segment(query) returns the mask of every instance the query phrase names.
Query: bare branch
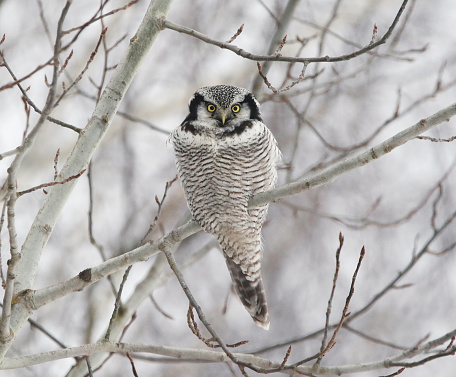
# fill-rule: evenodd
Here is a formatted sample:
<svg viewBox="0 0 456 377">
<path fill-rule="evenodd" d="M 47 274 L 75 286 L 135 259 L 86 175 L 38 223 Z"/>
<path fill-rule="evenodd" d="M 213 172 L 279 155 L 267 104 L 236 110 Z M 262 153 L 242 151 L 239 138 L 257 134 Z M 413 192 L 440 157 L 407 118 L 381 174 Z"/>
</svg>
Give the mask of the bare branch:
<svg viewBox="0 0 456 377">
<path fill-rule="evenodd" d="M 105 341 L 109 341 L 111 338 L 111 332 L 114 320 L 118 314 L 119 309 L 121 305 L 121 298 L 122 292 L 130 271 L 132 266 L 128 266 L 124 273 L 115 301 L 114 309 L 111 317 L 109 323 L 104 339 Z"/>
<path fill-rule="evenodd" d="M 3 61 L 3 64 L 13 78 L 16 82 L 15 83 L 18 87 L 22 93 L 23 97 L 27 102 L 34 110 L 36 112 L 41 115 L 43 115 L 43 111 L 38 108 L 35 104 L 29 97 L 26 92 L 20 84 L 21 80 L 17 80 L 16 77 L 6 61 Z M 72 130 L 78 133 L 82 130 L 62 121 L 55 118 L 49 115 L 48 114 L 47 119 L 47 120 Z M 2 157 L 1 156 L 0 154 L 0 160 Z"/>
<path fill-rule="evenodd" d="M 81 170 L 78 174 L 71 176 L 66 179 L 62 181 L 55 181 L 39 185 L 23 191 L 18 192 L 17 195 L 19 197 L 25 194 L 27 194 L 40 189 L 53 186 L 67 183 L 80 177 L 86 170 L 86 169 Z"/>
<path fill-rule="evenodd" d="M 397 371 L 391 374 L 384 376 L 379 376 L 382 377 L 393 377 L 398 375 L 402 373 L 406 368 L 402 367 L 404 368 L 401 368 Z"/>
<path fill-rule="evenodd" d="M 4 90 L 9 89 L 21 83 L 29 78 L 39 71 L 48 66 L 53 65 L 54 65 L 53 61 L 53 57 L 46 62 L 36 67 L 33 71 L 19 79 L 12 75 L 14 81 L 4 85 L 0 87 L 0 91 Z M 2 63 L 1 65 L 6 67 L 10 74 L 12 73 L 9 68 L 9 67 L 6 63 L 3 54 L 3 52 L 0 57 Z"/>
<path fill-rule="evenodd" d="M 272 86 L 272 85 L 269 81 L 264 73 L 263 74 L 262 68 L 259 62 L 257 62 L 257 66 L 259 73 L 267 87 L 275 94 L 279 94 L 285 92 L 289 90 L 293 87 L 298 84 L 305 79 L 305 72 L 308 64 L 304 63 L 302 70 L 298 78 L 289 85 L 284 88 L 279 90 Z"/>
<path fill-rule="evenodd" d="M 244 26 L 244 24 L 242 24 L 237 31 L 226 43 L 230 44 L 231 43 L 242 33 Z"/>
<path fill-rule="evenodd" d="M 338 333 L 347 318 L 351 314 L 348 313 L 348 309 L 352 296 L 353 298 L 355 284 L 358 273 L 363 259 L 365 254 L 365 250 L 364 245 L 361 250 L 357 266 L 354 273 L 352 277 L 352 281 L 349 293 L 346 299 L 346 302 L 341 315 L 339 322 L 336 327 L 330 340 L 324 349 L 320 352 L 319 357 L 314 365 L 319 365 L 322 358 L 332 349 L 335 344 L 335 340 Z M 301 363 L 299 362 L 294 365 L 300 365 Z M 328 326 L 325 326 L 326 330 Z"/>
<path fill-rule="evenodd" d="M 10 258 L 7 263 L 8 265 L 6 277 L 5 291 L 3 299 L 2 311 L 2 315 L 0 323 L 0 341 L 4 342 L 12 340 L 14 334 L 10 326 L 11 319 L 14 284 L 15 284 L 17 264 L 21 257 L 18 249 L 16 223 L 15 218 L 15 206 L 17 198 L 16 189 L 16 172 L 14 171 L 8 175 L 8 196 L 7 209 L 8 229 L 10 248 Z"/>
<path fill-rule="evenodd" d="M 163 21 L 163 27 L 182 33 L 187 34 L 208 43 L 219 47 L 223 49 L 227 49 L 244 58 L 257 61 L 274 61 L 291 62 L 310 63 L 323 62 L 330 63 L 350 60 L 359 56 L 385 43 L 391 35 L 399 20 L 407 4 L 408 0 L 404 0 L 391 25 L 388 30 L 381 39 L 374 43 L 368 45 L 352 53 L 344 55 L 333 57 L 326 56 L 322 57 L 313 57 L 309 58 L 293 57 L 270 55 L 259 55 L 253 54 L 231 44 L 215 40 L 193 29 L 176 24 L 168 20 Z"/>
<path fill-rule="evenodd" d="M 272 55 L 279 56 L 278 54 L 285 44 L 287 31 L 292 20 L 296 9 L 300 1 L 301 0 L 288 0 L 288 1 L 282 14 L 279 19 L 275 19 L 277 24 L 277 28 L 275 32 L 270 41 L 267 51 L 267 55 Z M 252 87 L 252 91 L 255 95 L 259 97 L 261 85 L 261 80 L 258 75 L 254 80 Z M 265 76 L 267 75 L 272 65 L 272 61 L 266 61 L 263 67 L 263 71 Z M 274 55 L 274 51 L 276 52 Z"/>
<path fill-rule="evenodd" d="M 334 275 L 332 288 L 328 302 L 326 314 L 326 319 L 323 337 L 321 346 L 320 350 L 320 354 L 322 355 L 327 345 L 326 341 L 329 325 L 333 299 L 338 277 L 340 266 L 340 255 L 344 241 L 344 237 L 343 237 L 342 233 L 339 233 L 339 246 L 336 252 L 336 263 Z M 320 362 L 323 356 L 320 356 L 316 363 Z"/>
<path fill-rule="evenodd" d="M 161 200 L 158 199 L 157 195 L 155 196 L 155 200 L 158 206 L 157 213 L 146 234 L 143 238 L 141 242 L 142 245 L 149 238 L 153 231 L 156 225 L 160 215 L 164 201 L 165 201 L 169 188 L 171 187 L 173 183 L 177 181 L 178 177 L 177 175 L 171 180 L 165 183 L 165 189 Z"/>
<path fill-rule="evenodd" d="M 101 16 L 91 18 L 89 21 L 77 27 L 72 28 L 63 32 L 65 34 L 69 34 L 75 31 L 81 30 L 84 29 L 91 24 L 97 21 L 104 19 L 104 18 L 112 15 L 120 11 L 125 10 L 138 2 L 140 0 L 133 0 L 129 2 L 129 3 L 122 7 L 120 7 L 109 12 L 104 14 L 99 15 Z"/>
<path fill-rule="evenodd" d="M 138 376 L 134 363 L 134 362 L 132 358 L 128 352 L 127 351 L 126 355 L 128 358 L 130 362 L 132 369 L 133 374 L 135 377 L 139 377 Z"/>
<path fill-rule="evenodd" d="M 269 191 L 264 193 L 260 193 L 250 200 L 249 206 L 254 207 L 291 196 L 311 189 L 333 181 L 338 177 L 354 169 L 365 165 L 381 157 L 409 141 L 439 124 L 447 121 L 456 114 L 456 103 L 455 103 L 425 119 L 391 137 L 385 141 L 371 148 L 367 151 L 340 162 L 309 178 L 305 178 Z"/>
<path fill-rule="evenodd" d="M 426 136 L 418 136 L 415 138 L 422 140 L 427 140 L 433 142 L 451 142 L 455 140 L 456 140 L 456 136 L 452 136 L 452 137 L 446 139 L 438 138 L 434 138 Z"/>
<path fill-rule="evenodd" d="M 99 342 L 70 348 L 40 353 L 32 355 L 12 358 L 5 357 L 0 365 L 0 370 L 19 368 L 72 357 L 92 355 L 100 352 L 131 353 L 140 352 L 166 356 L 172 358 L 189 358 L 194 360 L 220 362 L 229 362 L 230 360 L 225 353 L 206 349 L 202 350 L 162 346 L 149 344 L 136 344 L 105 342 Z M 233 354 L 241 363 L 256 366 L 259 371 L 278 371 L 292 375 L 297 373 L 307 375 L 338 375 L 393 367 L 402 360 L 423 354 L 451 340 L 456 335 L 456 329 L 441 337 L 395 356 L 385 359 L 363 364 L 336 366 L 319 367 L 315 369 L 313 366 L 300 366 L 292 370 L 280 370 L 281 364 L 262 358 L 248 354 L 237 353 Z M 451 348 L 440 353 L 440 357 L 449 355 L 455 351 Z"/>
<path fill-rule="evenodd" d="M 187 312 L 187 322 L 188 326 L 194 335 L 204 343 L 207 347 L 212 348 L 217 348 L 221 347 L 216 341 L 213 337 L 209 339 L 203 337 L 199 329 L 193 313 L 193 306 L 189 303 L 189 308 Z M 248 340 L 244 340 L 233 344 L 227 344 L 226 346 L 230 348 L 235 348 L 248 343 Z"/>
<path fill-rule="evenodd" d="M 390 342 L 385 341 L 368 335 L 358 330 L 357 330 L 345 323 L 343 327 L 345 329 L 357 335 L 362 338 L 374 343 L 383 345 L 391 348 L 400 350 L 404 350 L 408 349 L 407 347 L 399 346 Z"/>
<path fill-rule="evenodd" d="M 345 320 L 345 325 L 364 314 L 371 309 L 376 302 L 397 286 L 397 282 L 403 278 L 422 258 L 425 254 L 429 252 L 431 246 L 456 218 L 456 211 L 449 215 L 440 227 L 436 229 L 430 237 L 423 245 L 418 252 L 413 251 L 413 254 L 409 263 L 404 268 L 400 270 L 396 276 L 377 293 L 372 298 L 369 302 L 360 309 L 355 312 L 351 313 L 349 317 Z M 324 328 L 323 328 L 307 335 L 283 341 L 272 346 L 265 347 L 255 352 L 256 353 L 262 353 L 281 347 L 286 346 L 311 339 L 324 333 Z M 333 324 L 328 328 L 332 329 L 336 328 L 337 324 Z M 452 337 L 445 337 L 443 341 L 444 342 Z M 316 357 L 311 357 L 305 360 L 310 361 Z M 413 349 L 416 349 L 421 343 L 420 341 Z"/>
<path fill-rule="evenodd" d="M 123 58 L 118 65 L 109 82 L 88 124 L 76 143 L 60 174 L 63 180 L 87 168 L 90 159 L 107 131 L 121 101 L 146 53 L 154 42 L 161 29 L 159 21 L 165 17 L 170 5 L 170 0 L 158 0 L 151 3 L 137 32 L 135 40 L 131 42 Z M 17 269 L 17 283 L 14 288 L 16 293 L 26 290 L 33 285 L 38 264 L 42 251 L 48 240 L 65 203 L 75 185 L 75 179 L 67 184 L 53 186 L 44 201 L 30 229 L 21 251 L 22 256 Z M 62 34 L 61 30 L 65 16 L 72 1 L 68 0 L 65 5 L 57 26 L 57 41 L 55 45 L 53 61 L 57 64 L 54 68 L 53 83 L 57 81 L 58 67 L 58 55 L 62 50 L 60 41 Z M 22 305 L 13 305 L 12 314 L 15 318 L 13 332 L 17 333 L 29 316 Z M 55 94 L 55 90 L 51 88 L 43 113 L 38 124 L 43 123 L 52 107 Z M 11 341 L 0 344 L 0 357 L 4 356 L 11 344 Z M 32 139 L 38 130 L 36 126 L 30 133 L 28 137 Z M 85 279 L 89 276 L 81 274 Z M 18 165 L 20 159 L 14 164 Z"/>
<path fill-rule="evenodd" d="M 104 28 L 100 34 L 98 41 L 85 66 L 81 72 L 66 90 L 65 88 L 62 93 L 54 104 L 54 107 L 57 107 L 66 94 L 80 81 L 92 62 L 98 51 L 98 49 L 102 41 L 105 37 L 108 28 Z"/>
</svg>

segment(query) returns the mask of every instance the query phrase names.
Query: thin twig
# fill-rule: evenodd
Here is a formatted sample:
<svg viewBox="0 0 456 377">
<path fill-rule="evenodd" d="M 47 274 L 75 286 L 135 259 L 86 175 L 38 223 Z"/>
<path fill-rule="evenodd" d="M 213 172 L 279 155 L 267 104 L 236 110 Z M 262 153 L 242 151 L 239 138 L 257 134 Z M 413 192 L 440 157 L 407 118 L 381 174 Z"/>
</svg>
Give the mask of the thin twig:
<svg viewBox="0 0 456 377">
<path fill-rule="evenodd" d="M 328 302 L 326 313 L 326 318 L 324 332 L 321 346 L 320 351 L 321 356 L 326 348 L 326 342 L 329 325 L 331 312 L 332 308 L 332 303 L 339 273 L 340 267 L 340 255 L 344 241 L 344 237 L 343 237 L 342 233 L 339 233 L 339 245 L 336 251 L 336 263 L 333 280 L 333 284 Z M 317 359 L 316 363 L 319 364 L 322 358 L 322 356 Z"/>
<path fill-rule="evenodd" d="M 350 314 L 348 310 L 351 299 L 353 297 L 356 279 L 363 259 L 365 254 L 365 250 L 364 245 L 361 250 L 357 266 L 354 273 L 352 277 L 352 281 L 349 293 L 346 299 L 346 302 L 341 315 L 341 318 L 335 329 L 331 338 L 327 345 L 324 349 L 320 354 L 319 359 L 320 360 L 332 349 L 335 344 L 335 340 L 338 333 L 347 318 Z"/>
<path fill-rule="evenodd" d="M 407 347 L 399 346 L 390 342 L 385 341 L 371 336 L 366 334 L 365 333 L 355 329 L 347 324 L 346 322 L 343 327 L 346 331 L 347 330 L 360 337 L 374 343 L 379 344 L 395 349 L 401 350 L 405 350 L 409 349 Z"/>
<path fill-rule="evenodd" d="M 446 139 L 438 138 L 434 138 L 426 136 L 418 136 L 415 138 L 422 140 L 427 140 L 433 142 L 451 142 L 455 140 L 456 140 L 456 136 L 452 136 L 452 137 Z"/>
<path fill-rule="evenodd" d="M 88 375 L 89 377 L 93 377 L 93 372 L 92 367 L 91 365 L 89 356 L 85 356 L 84 359 L 86 363 L 88 371 Z"/>
<path fill-rule="evenodd" d="M 63 35 L 69 34 L 75 31 L 82 30 L 84 29 L 91 24 L 99 20 L 101 20 L 116 13 L 120 11 L 125 10 L 138 2 L 140 0 L 134 0 L 129 2 L 129 3 L 122 7 L 120 7 L 109 12 L 104 14 L 102 14 L 98 17 L 91 18 L 89 21 L 81 25 L 67 30 L 63 32 L 65 34 Z"/>
<path fill-rule="evenodd" d="M 117 317 L 118 313 L 121 303 L 121 296 L 122 292 L 130 271 L 132 267 L 132 265 L 129 265 L 124 273 L 121 284 L 120 284 L 118 293 L 116 297 L 114 308 L 104 339 L 105 341 L 109 341 L 110 339 L 112 326 L 114 322 L 114 319 Z"/>
<path fill-rule="evenodd" d="M 402 368 L 401 368 L 397 371 L 391 374 L 383 376 L 378 376 L 381 377 L 392 377 L 397 376 L 403 372 L 406 368 L 404 367 Z"/>
<path fill-rule="evenodd" d="M 61 341 L 47 330 L 42 325 L 35 321 L 30 318 L 29 317 L 28 321 L 30 324 L 30 326 L 35 328 L 42 332 L 44 334 L 62 348 L 64 349 L 68 347 L 66 344 Z"/>
<path fill-rule="evenodd" d="M 279 45 L 274 53 L 274 55 L 279 56 L 281 56 L 281 52 L 286 43 L 287 35 L 285 35 Z"/>
<path fill-rule="evenodd" d="M 126 332 L 133 323 L 137 318 L 137 316 L 136 312 L 134 312 L 131 317 L 129 321 L 124 327 L 120 336 L 119 337 L 119 342 L 121 341 L 126 333 Z"/>
<path fill-rule="evenodd" d="M 156 300 L 153 295 L 153 293 L 152 292 L 149 296 L 151 301 L 155 307 L 164 317 L 169 319 L 174 320 L 175 318 L 166 312 L 161 308 Z"/>
<path fill-rule="evenodd" d="M 92 62 L 98 51 L 98 49 L 102 41 L 105 37 L 107 31 L 107 27 L 101 31 L 98 41 L 96 45 L 89 58 L 87 61 L 85 66 L 81 72 L 71 84 L 68 88 L 65 89 L 54 104 L 54 107 L 57 107 L 66 94 L 80 81 Z"/>
<path fill-rule="evenodd" d="M 42 2 L 41 0 L 37 0 L 41 22 L 45 31 L 45 32 L 51 47 L 53 44 L 53 43 L 51 35 L 47 21 L 44 15 L 44 11 L 43 7 Z"/>
<path fill-rule="evenodd" d="M 203 337 L 199 329 L 193 313 L 193 306 L 189 303 L 189 308 L 187 312 L 187 322 L 188 326 L 194 335 L 204 343 L 210 348 L 217 348 L 222 347 L 215 342 L 217 341 L 213 338 L 207 338 Z M 248 340 L 244 340 L 233 344 L 226 344 L 227 347 L 231 348 L 235 348 L 248 343 Z"/>
<path fill-rule="evenodd" d="M 94 199 L 93 176 L 93 166 L 91 161 L 89 164 L 87 178 L 88 178 L 89 198 L 88 223 L 88 230 L 90 243 L 97 249 L 103 261 L 105 261 L 109 258 L 105 254 L 103 245 L 98 242 L 95 237 L 94 232 L 94 203 L 95 203 Z M 110 274 L 107 278 L 109 282 L 112 291 L 115 298 L 117 295 L 117 290 L 114 283 L 113 279 Z"/>
<path fill-rule="evenodd" d="M 32 71 L 28 74 L 19 79 L 14 76 L 13 79 L 14 81 L 4 85 L 0 87 L 0 91 L 6 90 L 11 88 L 17 85 L 26 80 L 44 68 L 51 65 L 54 65 L 53 60 L 55 58 L 50 58 L 48 61 L 40 65 L 39 65 Z M 0 58 L 2 61 L 2 65 L 11 73 L 9 68 L 5 61 L 4 56 L 5 55 L 1 54 Z"/>
<path fill-rule="evenodd" d="M 391 366 L 402 366 L 407 368 L 411 368 L 423 365 L 430 361 L 440 358 L 448 356 L 454 356 L 456 353 L 456 347 L 454 346 L 444 351 L 440 352 L 437 353 L 414 362 L 397 362 L 391 363 Z"/>
<path fill-rule="evenodd" d="M 178 177 L 177 175 L 171 180 L 166 182 L 164 192 L 160 201 L 157 195 L 155 195 L 155 202 L 156 202 L 158 206 L 157 213 L 148 230 L 142 240 L 140 244 L 144 244 L 148 239 L 152 233 L 156 225 L 158 220 L 165 200 L 169 189 L 170 189 L 173 183 L 177 181 Z"/>
<path fill-rule="evenodd" d="M 13 78 L 16 82 L 15 83 L 20 90 L 24 98 L 27 102 L 38 114 L 43 115 L 43 111 L 39 109 L 36 105 L 30 98 L 27 94 L 25 89 L 21 86 L 20 82 L 23 80 L 18 80 L 8 64 L 3 57 L 3 64 Z M 80 134 L 81 129 L 48 115 L 47 120 L 54 123 L 66 128 L 70 129 Z M 0 154 L 0 159 L 2 158 Z"/>
<path fill-rule="evenodd" d="M 86 170 L 86 169 L 81 170 L 78 174 L 71 176 L 66 179 L 62 181 L 55 181 L 46 183 L 36 186 L 33 187 L 29 189 L 21 191 L 17 193 L 17 197 L 19 197 L 25 194 L 27 194 L 37 190 L 52 186 L 68 183 L 69 182 L 80 177 Z"/>
<path fill-rule="evenodd" d="M 102 38 L 103 52 L 104 50 L 103 59 L 103 63 L 102 76 L 100 82 L 97 89 L 98 89 L 97 94 L 97 100 L 96 102 L 98 103 L 101 97 L 102 91 L 105 83 L 106 77 L 108 70 L 108 61 L 109 53 L 107 45 L 106 38 Z M 101 18 L 100 21 L 102 30 L 107 30 L 107 29 L 104 22 L 104 18 Z M 104 6 L 102 2 L 101 1 L 100 10 L 100 15 L 103 16 Z"/>
<path fill-rule="evenodd" d="M 280 367 L 282 370 L 286 364 L 291 353 L 292 346 L 290 345 L 281 364 Z"/>
<path fill-rule="evenodd" d="M 226 40 L 226 44 L 227 42 L 228 44 L 233 42 L 242 32 L 244 27 L 244 24 L 242 24 L 238 29 L 236 33 L 227 41 Z"/>
<path fill-rule="evenodd" d="M 138 376 L 134 363 L 134 362 L 132 358 L 128 352 L 127 351 L 126 355 L 130 362 L 132 369 L 133 374 L 135 377 L 139 377 Z"/>
</svg>

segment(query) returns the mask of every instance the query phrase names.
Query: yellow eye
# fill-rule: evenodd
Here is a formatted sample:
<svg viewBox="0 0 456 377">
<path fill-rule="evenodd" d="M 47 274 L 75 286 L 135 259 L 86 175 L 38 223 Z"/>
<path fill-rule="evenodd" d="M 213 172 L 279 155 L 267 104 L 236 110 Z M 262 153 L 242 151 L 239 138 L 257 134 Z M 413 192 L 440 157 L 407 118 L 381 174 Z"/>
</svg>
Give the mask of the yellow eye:
<svg viewBox="0 0 456 377">
<path fill-rule="evenodd" d="M 236 104 L 232 106 L 232 112 L 234 113 L 238 113 L 240 110 L 241 109 L 239 104 Z"/>
<path fill-rule="evenodd" d="M 213 104 L 209 104 L 207 107 L 207 110 L 212 113 L 215 112 L 216 108 Z"/>
</svg>

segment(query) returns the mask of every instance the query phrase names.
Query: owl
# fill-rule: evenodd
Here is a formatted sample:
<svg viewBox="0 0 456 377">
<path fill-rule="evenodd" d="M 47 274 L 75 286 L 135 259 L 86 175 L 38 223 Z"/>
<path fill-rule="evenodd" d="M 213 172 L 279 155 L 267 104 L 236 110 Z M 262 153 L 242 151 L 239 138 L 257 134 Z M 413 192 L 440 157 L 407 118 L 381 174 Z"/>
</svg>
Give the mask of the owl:
<svg viewBox="0 0 456 377">
<path fill-rule="evenodd" d="M 262 121 L 258 102 L 248 90 L 234 86 L 218 85 L 202 88 L 196 91 L 189 103 L 189 114 L 178 128 L 172 132 L 170 139 L 174 149 L 178 174 L 192 215 L 205 231 L 215 236 L 220 244 L 236 291 L 241 301 L 257 325 L 265 329 L 269 329 L 269 318 L 264 288 L 260 271 L 262 254 L 261 229 L 266 217 L 268 206 L 264 205 L 253 208 L 248 208 L 249 199 L 256 194 L 273 188 L 277 180 L 276 166 L 282 157 L 275 138 Z"/>
</svg>

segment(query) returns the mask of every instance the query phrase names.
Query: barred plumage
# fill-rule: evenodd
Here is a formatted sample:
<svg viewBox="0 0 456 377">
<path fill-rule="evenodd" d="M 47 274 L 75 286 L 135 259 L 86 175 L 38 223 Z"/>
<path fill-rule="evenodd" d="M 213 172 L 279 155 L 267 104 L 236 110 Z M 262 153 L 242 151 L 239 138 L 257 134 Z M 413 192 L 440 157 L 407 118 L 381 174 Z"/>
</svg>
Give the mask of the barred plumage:
<svg viewBox="0 0 456 377">
<path fill-rule="evenodd" d="M 190 209 L 195 220 L 199 222 L 205 231 L 216 236 L 222 248 L 233 283 L 241 301 L 257 324 L 265 329 L 269 329 L 269 318 L 264 290 L 260 272 L 260 265 L 262 253 L 261 228 L 267 213 L 268 205 L 247 209 L 249 198 L 256 194 L 273 188 L 277 179 L 276 165 L 281 157 L 275 138 L 262 122 L 258 103 L 248 90 L 232 86 L 220 85 L 199 89 L 192 98 L 189 105 L 190 113 L 184 121 L 170 136 L 175 152 L 178 171 Z"/>
</svg>

